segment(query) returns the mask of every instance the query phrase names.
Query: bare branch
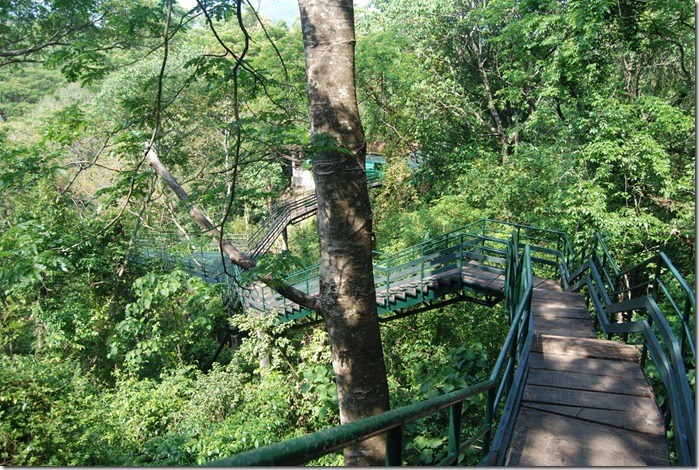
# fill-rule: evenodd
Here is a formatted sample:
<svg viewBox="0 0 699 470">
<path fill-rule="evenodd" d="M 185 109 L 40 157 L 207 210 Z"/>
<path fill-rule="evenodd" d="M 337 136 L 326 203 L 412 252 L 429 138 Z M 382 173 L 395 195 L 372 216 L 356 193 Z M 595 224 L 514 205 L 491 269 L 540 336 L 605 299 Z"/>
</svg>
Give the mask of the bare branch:
<svg viewBox="0 0 699 470">
<path fill-rule="evenodd" d="M 251 270 L 258 264 L 239 250 L 231 243 L 222 237 L 221 232 L 209 218 L 194 205 L 190 205 L 188 209 L 190 217 L 204 230 L 206 234 L 214 238 L 231 262 L 245 270 Z M 286 298 L 307 308 L 318 311 L 317 297 L 301 291 L 289 285 L 283 283 L 267 275 L 260 280 L 265 284 Z M 184 202 L 188 199 L 188 195 L 162 163 L 154 151 L 149 149 L 146 156 L 149 163 L 154 170 L 167 184 L 180 200 Z"/>
</svg>

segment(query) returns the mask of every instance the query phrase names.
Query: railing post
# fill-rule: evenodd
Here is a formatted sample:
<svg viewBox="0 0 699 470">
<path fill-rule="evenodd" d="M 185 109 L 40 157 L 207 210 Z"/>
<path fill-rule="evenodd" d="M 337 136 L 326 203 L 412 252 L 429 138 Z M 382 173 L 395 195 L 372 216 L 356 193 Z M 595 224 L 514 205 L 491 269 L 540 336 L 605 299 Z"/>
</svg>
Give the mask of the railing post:
<svg viewBox="0 0 699 470">
<path fill-rule="evenodd" d="M 685 343 L 687 338 L 687 331 L 689 331 L 689 317 L 691 313 L 691 305 L 689 296 L 686 296 L 685 301 L 684 309 L 682 317 L 682 324 L 680 342 L 680 352 L 684 358 Z"/>
<path fill-rule="evenodd" d="M 644 340 L 642 350 L 641 352 L 640 363 L 641 368 L 645 369 L 645 363 L 648 355 L 648 351 L 647 340 Z M 647 322 L 649 327 L 652 327 L 653 323 L 653 318 L 649 315 L 645 322 Z M 645 375 L 645 370 L 644 373 Z"/>
<path fill-rule="evenodd" d="M 388 306 L 390 290 L 390 277 L 391 263 L 391 259 L 390 256 L 387 260 L 386 265 L 387 266 L 386 271 L 386 306 Z"/>
<path fill-rule="evenodd" d="M 658 288 L 661 271 L 662 266 L 659 257 L 655 257 L 657 258 L 655 272 L 655 276 L 651 286 L 651 296 L 657 303 L 658 299 Z"/>
<path fill-rule="evenodd" d="M 495 412 L 495 401 L 496 387 L 492 387 L 488 389 L 486 408 L 485 413 L 485 425 L 487 426 L 487 430 L 484 434 L 483 438 L 481 458 L 483 458 L 490 450 L 492 435 L 492 431 Z"/>
<path fill-rule="evenodd" d="M 387 466 L 402 466 L 402 457 L 403 437 L 402 426 L 398 426 L 391 429 L 386 432 L 386 455 L 385 462 Z"/>
<path fill-rule="evenodd" d="M 265 296 L 265 287 L 267 286 L 262 286 L 261 292 L 262 298 L 262 303 L 263 311 L 267 312 L 266 311 Z"/>
<path fill-rule="evenodd" d="M 452 465 L 457 466 L 458 464 L 459 456 L 460 440 L 461 426 L 462 404 L 463 402 L 459 401 L 450 407 L 450 417 L 449 440 L 449 445 L 448 452 L 449 456 L 453 455 L 455 460 Z"/>
<path fill-rule="evenodd" d="M 424 280 L 425 264 L 424 257 L 423 257 L 421 262 L 420 279 L 420 295 L 424 297 L 424 292 L 425 284 Z"/>
</svg>

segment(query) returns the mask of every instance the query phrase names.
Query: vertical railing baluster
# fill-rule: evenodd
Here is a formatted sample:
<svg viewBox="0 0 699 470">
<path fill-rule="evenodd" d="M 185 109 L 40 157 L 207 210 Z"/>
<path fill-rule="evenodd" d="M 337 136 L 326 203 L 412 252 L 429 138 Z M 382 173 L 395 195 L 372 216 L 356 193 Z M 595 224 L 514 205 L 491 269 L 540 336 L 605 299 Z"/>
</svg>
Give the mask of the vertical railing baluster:
<svg viewBox="0 0 699 470">
<path fill-rule="evenodd" d="M 662 265 L 659 257 L 656 257 L 656 266 L 654 275 L 655 275 L 653 282 L 651 284 L 651 296 L 657 303 L 658 299 L 658 287 L 661 274 Z"/>
<path fill-rule="evenodd" d="M 386 456 L 385 461 L 387 466 L 402 466 L 402 460 L 403 434 L 402 426 L 398 426 L 387 431 L 386 436 Z"/>
<path fill-rule="evenodd" d="M 489 388 L 487 398 L 485 414 L 485 424 L 487 427 L 487 431 L 485 432 L 483 437 L 481 457 L 484 457 L 490 450 L 492 436 L 492 432 L 495 412 L 495 403 L 496 387 Z"/>
<path fill-rule="evenodd" d="M 387 260 L 386 267 L 387 265 L 386 274 L 386 306 L 388 307 L 389 298 L 390 292 L 390 280 L 391 264 L 391 260 L 390 256 Z"/>
<path fill-rule="evenodd" d="M 462 406 L 463 402 L 459 401 L 450 407 L 450 416 L 449 439 L 449 446 L 448 451 L 450 458 L 453 454 L 455 460 L 452 465 L 458 466 L 460 441 Z"/>
<path fill-rule="evenodd" d="M 685 293 L 685 301 L 684 310 L 682 318 L 682 325 L 680 343 L 680 352 L 684 358 L 685 342 L 687 342 L 687 331 L 689 331 L 689 319 L 691 312 L 691 305 L 689 296 Z"/>
<path fill-rule="evenodd" d="M 262 286 L 261 292 L 262 294 L 262 303 L 263 311 L 267 312 L 266 311 L 265 293 L 265 286 Z"/>
<path fill-rule="evenodd" d="M 420 280 L 420 295 L 424 297 L 425 291 L 425 284 L 424 280 L 425 268 L 425 258 L 423 257 L 421 261 Z"/>
</svg>

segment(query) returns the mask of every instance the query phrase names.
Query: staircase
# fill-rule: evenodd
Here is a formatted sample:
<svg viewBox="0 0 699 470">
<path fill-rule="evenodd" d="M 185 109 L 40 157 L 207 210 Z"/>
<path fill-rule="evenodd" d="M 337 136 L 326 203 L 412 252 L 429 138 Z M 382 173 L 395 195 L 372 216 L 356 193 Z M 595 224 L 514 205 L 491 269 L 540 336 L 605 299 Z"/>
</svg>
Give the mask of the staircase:
<svg viewBox="0 0 699 470">
<path fill-rule="evenodd" d="M 314 215 L 317 211 L 317 198 L 314 192 L 310 194 L 295 197 L 288 201 L 278 203 L 273 206 L 268 217 L 263 224 L 247 241 L 246 246 L 250 247 L 249 256 L 253 259 L 257 259 L 269 250 L 288 225 L 298 223 Z M 373 188 L 381 186 L 382 172 L 367 170 L 367 183 L 369 187 Z"/>
<path fill-rule="evenodd" d="M 383 321 L 428 309 L 432 309 L 452 302 L 467 300 L 489 306 L 495 305 L 504 298 L 504 290 L 507 240 L 486 237 L 479 234 L 483 232 L 480 222 L 470 225 L 394 254 L 375 253 L 374 274 L 376 293 L 377 310 Z M 312 321 L 318 321 L 317 313 L 288 300 L 266 285 L 258 283 L 245 290 L 240 289 L 236 295 L 242 304 L 244 311 L 277 315 L 280 323 L 310 317 Z M 319 265 L 315 265 L 285 277 L 285 283 L 314 296 L 319 292 Z"/>
<path fill-rule="evenodd" d="M 317 200 L 316 196 L 313 192 L 312 194 L 292 199 L 290 201 L 277 204 L 273 206 L 268 217 L 263 224 L 248 240 L 247 245 L 250 249 L 248 254 L 252 259 L 256 259 L 268 251 L 284 230 L 290 224 L 297 223 L 310 217 L 317 212 Z"/>
<path fill-rule="evenodd" d="M 385 433 L 387 437 L 387 465 L 402 465 L 403 427 L 424 417 L 449 412 L 443 435 L 449 452 L 440 465 L 456 465 L 467 450 L 481 449 L 480 465 L 539 466 L 589 466 L 669 465 L 669 443 L 680 465 L 696 465 L 696 439 L 694 397 L 684 364 L 693 367 L 695 360 L 694 329 L 695 295 L 663 253 L 620 273 L 599 236 L 584 246 L 580 256 L 574 256 L 565 234 L 526 226 L 483 220 L 437 239 L 432 247 L 422 244 L 392 256 L 376 255 L 377 309 L 398 309 L 410 303 L 405 315 L 440 305 L 425 298 L 440 289 L 448 299 L 453 297 L 452 285 L 485 304 L 489 295 L 504 301 L 512 325 L 488 380 L 432 399 L 395 409 L 383 414 L 216 461 L 212 465 L 298 465 L 340 449 L 365 437 Z M 484 396 L 483 423 L 470 423 L 472 434 L 461 435 L 463 403 Z M 651 359 L 659 378 L 654 384 L 666 399 L 659 408 L 642 368 Z M 312 288 L 314 269 L 289 279 Z M 302 313 L 282 301 L 272 309 L 282 316 Z M 504 243 L 508 231 L 513 237 Z M 539 275 L 531 275 L 534 265 Z"/>
</svg>

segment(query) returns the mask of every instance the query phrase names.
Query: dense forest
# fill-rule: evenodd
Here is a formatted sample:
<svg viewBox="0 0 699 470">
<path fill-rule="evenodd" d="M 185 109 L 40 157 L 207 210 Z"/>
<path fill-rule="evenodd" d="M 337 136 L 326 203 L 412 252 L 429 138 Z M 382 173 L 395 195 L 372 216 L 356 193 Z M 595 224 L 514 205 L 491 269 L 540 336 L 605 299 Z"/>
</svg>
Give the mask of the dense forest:
<svg viewBox="0 0 699 470">
<path fill-rule="evenodd" d="M 291 193 L 291 163 L 308 166 L 325 143 L 311 138 L 302 24 L 272 24 L 245 3 L 202 0 L 190 12 L 163 0 L 20 0 L 0 3 L 0 461 L 4 465 L 193 465 L 340 424 L 328 335 L 323 325 L 299 328 L 227 309 L 223 295 L 226 287 L 136 256 L 143 240 L 171 240 L 173 251 L 196 244 L 218 249 L 189 216 L 192 204 L 208 215 L 228 239 L 246 238 L 262 225 L 274 203 Z M 375 249 L 389 254 L 484 217 L 566 231 L 577 245 L 600 232 L 621 268 L 664 250 L 693 286 L 695 259 L 695 25 L 693 5 L 675 0 L 376 0 L 355 12 L 357 101 L 369 151 L 386 158 L 383 185 L 370 191 Z M 508 324 L 502 309 L 462 303 L 381 324 L 381 332 L 391 408 L 414 402 L 481 380 L 498 354 Z M 287 249 L 279 243 L 240 282 L 253 282 L 272 272 L 281 276 L 318 262 L 320 250 L 316 219 L 289 228 Z M 414 428 L 404 458 L 412 465 L 435 463 L 442 444 L 425 421 Z M 152 149 L 189 194 L 186 202 L 173 193 L 146 161 L 146 149 Z M 339 455 L 322 458 L 317 464 L 341 464 Z"/>
</svg>

